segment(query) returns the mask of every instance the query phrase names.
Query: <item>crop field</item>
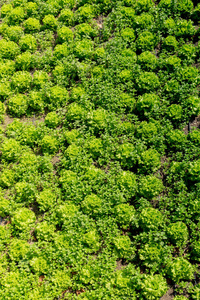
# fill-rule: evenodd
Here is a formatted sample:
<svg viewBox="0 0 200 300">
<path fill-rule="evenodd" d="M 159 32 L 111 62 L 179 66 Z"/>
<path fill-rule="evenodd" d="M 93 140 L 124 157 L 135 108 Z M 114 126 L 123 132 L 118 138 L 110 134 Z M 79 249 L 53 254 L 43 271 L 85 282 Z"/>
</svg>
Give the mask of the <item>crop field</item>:
<svg viewBox="0 0 200 300">
<path fill-rule="evenodd" d="M 200 300 L 200 70 L 200 4 L 195 0 L 32 0 L 0 0 L 0 300 L 172 300 Z"/>
</svg>

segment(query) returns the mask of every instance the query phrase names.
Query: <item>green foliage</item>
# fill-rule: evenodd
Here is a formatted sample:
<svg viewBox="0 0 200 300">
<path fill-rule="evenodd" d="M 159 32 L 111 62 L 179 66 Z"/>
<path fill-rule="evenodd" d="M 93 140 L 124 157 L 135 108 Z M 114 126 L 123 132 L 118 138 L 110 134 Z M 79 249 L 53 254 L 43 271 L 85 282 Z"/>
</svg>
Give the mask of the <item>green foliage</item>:
<svg viewBox="0 0 200 300">
<path fill-rule="evenodd" d="M 45 211 L 52 207 L 56 204 L 56 195 L 54 193 L 47 189 L 44 190 L 37 195 L 36 200 L 39 205 L 39 209 L 42 211 Z"/>
<path fill-rule="evenodd" d="M 175 52 L 176 51 L 178 47 L 178 43 L 175 37 L 170 35 L 166 37 L 163 43 L 163 48 L 167 51 L 171 52 Z"/>
<path fill-rule="evenodd" d="M 187 226 L 182 222 L 177 222 L 169 225 L 167 230 L 169 238 L 170 238 L 171 242 L 178 246 L 178 247 L 182 247 L 187 243 L 189 235 L 188 232 Z"/>
<path fill-rule="evenodd" d="M 191 296 L 191 299 L 195 300 L 199 300 L 198 299 L 200 295 L 200 291 L 199 284 L 198 284 L 193 288 Z"/>
<path fill-rule="evenodd" d="M 182 80 L 186 82 L 191 83 L 197 82 L 198 78 L 198 70 L 194 67 L 190 67 L 192 66 L 183 68 L 182 69 L 179 75 L 181 79 Z"/>
<path fill-rule="evenodd" d="M 174 121 L 179 121 L 182 117 L 183 112 L 182 110 L 182 106 L 178 104 L 173 104 L 169 106 L 167 112 L 168 115 L 170 119 L 172 119 Z"/>
<path fill-rule="evenodd" d="M 57 112 L 51 112 L 47 114 L 45 118 L 45 123 L 48 127 L 53 128 L 55 128 L 59 125 L 60 121 L 60 120 L 57 114 L 55 113 Z"/>
<path fill-rule="evenodd" d="M 187 62 L 187 64 L 188 64 L 194 61 L 196 56 L 196 47 L 194 45 L 190 44 L 185 44 L 181 47 L 180 48 L 178 52 L 178 56 L 183 60 Z"/>
<path fill-rule="evenodd" d="M 9 200 L 6 199 L 2 197 L 0 197 L 0 217 L 4 217 L 9 214 L 10 209 L 10 205 Z"/>
<path fill-rule="evenodd" d="M 145 298 L 146 299 L 152 300 L 156 299 L 155 300 L 163 296 L 164 296 L 168 289 L 168 287 L 165 279 L 161 275 L 155 274 L 157 275 L 146 275 L 143 282 L 142 283 L 142 294 Z"/>
<path fill-rule="evenodd" d="M 26 114 L 27 109 L 28 105 L 28 103 L 26 95 L 21 94 L 17 94 L 17 95 L 10 98 L 8 104 L 8 110 L 11 115 L 15 116 L 20 117 L 25 114 Z"/>
<path fill-rule="evenodd" d="M 29 251 L 30 246 L 26 241 L 17 239 L 18 238 L 13 238 L 15 239 L 12 239 L 10 244 L 9 247 L 9 257 L 14 261 L 18 261 L 25 258 L 27 254 Z"/>
<path fill-rule="evenodd" d="M 141 53 L 138 57 L 138 62 L 141 66 L 143 68 L 146 70 L 150 70 L 155 69 L 155 68 L 157 64 L 157 59 L 155 55 L 149 51 L 145 51 Z"/>
<path fill-rule="evenodd" d="M 95 15 L 93 6 L 88 4 L 86 4 L 78 8 L 78 10 L 77 10 L 75 15 L 75 19 L 77 23 L 82 23 L 87 21 L 91 21 L 94 17 Z"/>
<path fill-rule="evenodd" d="M 49 14 L 50 15 L 46 15 L 42 21 L 45 29 L 55 30 L 57 26 L 57 21 L 55 17 L 53 15 Z"/>
<path fill-rule="evenodd" d="M 43 153 L 55 154 L 58 150 L 58 140 L 54 137 L 47 135 L 45 135 L 41 141 L 41 146 Z"/>
<path fill-rule="evenodd" d="M 94 215 L 98 214 L 102 204 L 102 200 L 96 195 L 95 194 L 91 194 L 91 195 L 86 196 L 82 203 L 81 204 L 82 209 L 84 213 Z"/>
<path fill-rule="evenodd" d="M 5 31 L 4 29 L 3 32 L 4 37 L 7 37 L 9 40 L 14 42 L 17 43 L 22 35 L 23 35 L 23 29 L 19 26 L 8 26 L 10 27 L 5 27 Z"/>
<path fill-rule="evenodd" d="M 185 104 L 185 105 L 188 109 L 190 106 L 189 117 L 191 117 L 199 114 L 200 110 L 200 104 L 199 97 L 191 96 L 190 96 L 186 99 Z"/>
<path fill-rule="evenodd" d="M 177 257 L 179 258 L 175 258 L 168 266 L 168 271 L 167 271 L 169 276 L 175 283 L 179 283 L 181 279 L 182 280 L 190 280 L 194 278 L 194 268 L 189 261 L 181 257 Z"/>
<path fill-rule="evenodd" d="M 195 181 L 199 181 L 200 179 L 200 159 L 194 161 L 189 163 L 188 170 L 190 180 Z"/>
<path fill-rule="evenodd" d="M 160 160 L 160 156 L 158 152 L 156 150 L 152 149 L 149 149 L 141 153 L 141 155 L 139 159 L 139 167 L 141 171 L 142 172 L 153 173 L 157 171 L 161 166 Z"/>
<path fill-rule="evenodd" d="M 195 34 L 195 27 L 193 26 L 193 22 L 190 20 L 188 21 L 184 19 L 179 19 L 176 25 L 176 29 L 175 33 L 177 37 L 183 37 L 187 38 L 190 37 Z"/>
<path fill-rule="evenodd" d="M 30 52 L 25 52 L 21 54 L 16 57 L 16 69 L 24 71 L 26 71 L 30 70 L 33 66 L 33 57 Z"/>
<path fill-rule="evenodd" d="M 155 94 L 148 94 L 146 93 L 141 96 L 138 97 L 138 102 L 137 100 L 136 108 L 140 114 L 141 113 L 145 115 L 145 116 L 149 116 L 148 115 L 159 107 L 160 100 L 158 96 Z"/>
<path fill-rule="evenodd" d="M 29 102 L 29 107 L 34 111 L 39 112 L 43 112 L 44 110 L 44 101 L 42 93 L 39 91 L 30 91 L 29 96 L 28 94 Z"/>
<path fill-rule="evenodd" d="M 31 17 L 29 16 L 35 16 L 33 15 L 37 14 L 38 7 L 37 3 L 31 2 L 31 1 L 27 3 L 26 2 L 25 7 L 27 15 L 27 16 Z"/>
<path fill-rule="evenodd" d="M 137 4 L 137 10 L 138 12 L 147 11 L 152 7 L 153 7 L 153 1 L 151 0 L 139 0 Z"/>
<path fill-rule="evenodd" d="M 190 0 L 179 0 L 177 3 L 177 10 L 184 16 L 191 13 L 193 9 L 194 6 L 192 1 Z"/>
<path fill-rule="evenodd" d="M 11 41 L 7 41 L 3 39 L 1 40 L 0 41 L 0 56 L 1 58 L 10 59 L 12 60 L 13 59 L 20 53 L 20 50 L 18 46 L 15 42 Z"/>
<path fill-rule="evenodd" d="M 62 43 L 64 42 L 68 42 L 73 40 L 74 36 L 73 32 L 69 27 L 63 26 L 59 29 L 58 28 L 57 34 L 58 32 L 58 41 Z"/>
<path fill-rule="evenodd" d="M 98 35 L 98 31 L 97 28 L 94 27 L 94 28 L 90 25 L 86 23 L 81 23 L 83 24 L 80 24 L 75 27 L 76 31 L 76 36 L 82 38 L 89 38 L 87 37 L 93 38 Z"/>
<path fill-rule="evenodd" d="M 126 143 L 119 145 L 118 150 L 117 157 L 120 161 L 122 166 L 125 167 L 129 167 L 129 168 L 133 166 L 136 158 L 135 149 L 134 145 L 130 143 Z"/>
<path fill-rule="evenodd" d="M 15 161 L 19 156 L 21 151 L 21 147 L 19 143 L 19 142 L 14 139 L 6 139 L 2 145 L 1 146 L 2 158 L 8 161 Z"/>
<path fill-rule="evenodd" d="M 71 26 L 73 24 L 74 20 L 74 15 L 73 11 L 67 8 L 66 8 L 62 10 L 61 11 L 59 18 L 59 22 L 60 21 L 66 25 L 67 26 Z"/>
<path fill-rule="evenodd" d="M 144 31 L 138 36 L 137 43 L 137 49 L 141 51 L 153 50 L 156 44 L 156 40 L 155 36 L 150 32 L 148 31 Z"/>
<path fill-rule="evenodd" d="M 54 52 L 55 61 L 56 60 L 60 60 L 67 57 L 69 54 L 69 50 L 67 46 L 67 43 L 63 43 L 62 45 L 56 45 Z"/>
<path fill-rule="evenodd" d="M 121 258 L 131 259 L 134 255 L 135 249 L 132 247 L 130 238 L 129 237 L 124 235 L 125 236 L 120 236 L 115 238 L 114 240 L 114 244 L 116 251 L 118 257 Z"/>
<path fill-rule="evenodd" d="M 28 18 L 24 23 L 25 32 L 29 33 L 34 32 L 36 32 L 40 30 L 40 23 L 38 19 L 34 18 Z"/>
<path fill-rule="evenodd" d="M 12 9 L 13 8 L 11 4 L 10 3 L 8 4 L 3 4 L 1 7 L 1 17 L 5 17 L 7 14 L 8 16 L 11 11 Z"/>
<path fill-rule="evenodd" d="M 17 92 L 26 92 L 30 87 L 32 81 L 32 77 L 29 72 L 25 71 L 19 71 L 15 73 L 12 78 L 11 84 L 14 89 L 16 89 Z"/>
<path fill-rule="evenodd" d="M 200 52 L 198 23 L 200 8 L 198 1 L 186 0 L 116 0 L 38 0 L 33 2 L 25 0 L 2 0 L 1 7 L 0 42 L 0 249 L 0 299 L 16 299 L 49 300 L 65 298 L 70 300 L 81 299 L 90 300 L 161 299 L 169 288 L 167 283 L 176 285 L 177 294 L 187 293 L 190 299 L 199 299 L 199 273 L 195 265 L 200 259 L 199 227 L 200 147 L 199 115 L 200 111 L 199 90 L 199 62 Z M 176 295 L 177 300 L 185 297 Z"/>
<path fill-rule="evenodd" d="M 84 118 L 85 114 L 85 109 L 78 104 L 77 103 L 73 103 L 68 106 L 68 110 L 66 116 L 67 120 L 71 121 L 72 123 L 72 121 L 81 120 Z"/>
<path fill-rule="evenodd" d="M 136 79 L 137 87 L 138 85 L 138 90 L 144 93 L 145 92 L 153 91 L 159 88 L 160 84 L 158 76 L 155 73 L 151 72 L 142 72 Z"/>
<path fill-rule="evenodd" d="M 5 169 L 1 172 L 0 185 L 0 186 L 4 188 L 8 188 L 12 186 L 14 184 L 15 178 L 15 174 L 13 170 L 9 169 Z M 8 202 L 7 199 L 6 201 Z M 6 208 L 6 205 L 5 206 Z"/>
<path fill-rule="evenodd" d="M 183 145 L 184 147 L 186 141 L 186 137 L 184 133 L 184 132 L 181 131 L 177 129 L 176 129 L 170 133 L 167 134 L 167 143 L 168 143 L 170 148 L 175 148 L 179 149 L 183 148 Z"/>
<path fill-rule="evenodd" d="M 103 147 L 102 140 L 97 138 L 92 138 L 87 144 L 87 145 L 89 152 L 94 159 L 100 156 L 103 150 Z"/>
<path fill-rule="evenodd" d="M 16 25 L 21 23 L 24 19 L 25 17 L 25 13 L 23 8 L 19 6 L 20 7 L 16 7 L 12 9 L 11 10 L 8 15 L 8 24 L 12 25 Z"/>
<path fill-rule="evenodd" d="M 135 211 L 134 207 L 124 203 L 120 204 L 115 207 L 115 213 L 117 222 L 119 223 L 121 227 L 126 229 L 127 228 L 130 226 L 135 217 L 136 212 Z"/>
<path fill-rule="evenodd" d="M 0 101 L 0 120 L 2 121 L 4 116 L 3 116 L 6 110 L 6 106 L 2 103 Z"/>
<path fill-rule="evenodd" d="M 49 78 L 48 73 L 43 71 L 36 71 L 34 74 L 33 81 L 33 85 L 38 88 L 42 88 L 45 84 L 46 83 L 48 82 Z"/>
<path fill-rule="evenodd" d="M 22 51 L 26 51 L 35 52 L 35 51 L 37 48 L 37 43 L 35 37 L 30 34 L 25 34 L 25 35 L 21 37 L 19 41 L 19 45 Z"/>
<path fill-rule="evenodd" d="M 50 109 L 55 108 L 57 108 L 63 105 L 66 105 L 68 101 L 69 97 L 69 94 L 66 88 L 56 85 L 52 87 L 47 91 L 47 100 L 48 106 Z M 45 80 L 47 79 L 46 73 L 45 75 L 46 79 Z"/>
<path fill-rule="evenodd" d="M 78 211 L 78 207 L 74 204 L 69 202 L 59 206 L 57 210 L 57 213 L 59 218 L 59 222 L 62 223 L 63 223 L 68 220 L 74 217 L 75 215 Z"/>
<path fill-rule="evenodd" d="M 33 202 L 35 198 L 36 189 L 34 185 L 30 183 L 26 182 L 17 182 L 15 186 L 16 196 L 16 202 L 21 202 L 26 203 Z"/>
<path fill-rule="evenodd" d="M 136 175 L 129 171 L 122 171 L 124 172 L 120 172 L 119 176 L 117 181 L 122 191 L 126 191 L 125 192 L 127 196 L 127 198 L 129 194 L 131 197 L 135 195 L 137 190 L 137 179 Z"/>
<path fill-rule="evenodd" d="M 30 210 L 27 208 L 21 208 L 17 210 L 16 210 L 11 219 L 12 224 L 13 224 L 15 229 L 21 231 L 25 230 L 26 231 L 31 229 L 34 225 L 36 218 L 34 212 Z"/>
<path fill-rule="evenodd" d="M 73 130 L 65 132 L 64 135 L 64 137 L 66 141 L 68 144 L 72 144 L 76 142 L 78 137 L 79 137 L 79 133 L 77 129 L 73 129 Z"/>
<path fill-rule="evenodd" d="M 83 41 L 78 41 L 75 43 L 75 47 L 74 52 L 77 58 L 78 57 L 80 59 L 84 59 L 91 58 L 91 57 L 93 53 L 93 42 L 89 40 L 85 39 L 81 40 Z"/>
<path fill-rule="evenodd" d="M 45 274 L 48 268 L 47 262 L 44 258 L 40 257 L 34 257 L 30 260 L 30 264 L 31 270 L 35 273 L 36 273 L 40 275 Z"/>
<path fill-rule="evenodd" d="M 36 228 L 36 236 L 38 240 L 44 241 L 48 241 L 52 239 L 54 231 L 55 231 L 55 226 L 52 224 L 50 224 L 46 221 L 41 222 L 43 223 L 39 223 L 37 224 L 35 230 Z M 43 269 L 42 271 L 44 271 Z"/>
<path fill-rule="evenodd" d="M 99 243 L 100 238 L 97 232 L 95 231 L 97 230 L 93 230 L 88 232 L 83 235 L 83 242 L 87 247 L 86 252 L 91 253 L 97 252 L 99 250 L 100 246 L 100 241 Z"/>
<path fill-rule="evenodd" d="M 166 247 L 164 247 L 164 248 L 159 245 L 153 244 L 145 244 L 139 251 L 139 257 L 142 262 L 142 264 L 153 271 L 154 271 L 158 268 L 164 265 L 171 259 L 171 255 L 170 251 L 171 250 Z"/>
<path fill-rule="evenodd" d="M 186 300 L 189 299 L 184 296 L 177 296 L 173 298 L 176 300 Z"/>
<path fill-rule="evenodd" d="M 139 223 L 142 229 L 147 230 L 156 230 L 161 226 L 163 226 L 164 222 L 163 216 L 161 212 L 159 210 L 149 207 L 147 208 L 142 210 L 140 216 Z"/>
<path fill-rule="evenodd" d="M 148 199 L 150 199 L 154 197 L 159 195 L 163 190 L 164 187 L 163 186 L 162 180 L 152 175 L 148 175 L 146 176 L 141 178 L 141 179 L 139 183 L 139 192 L 140 196 L 142 196 Z"/>
</svg>

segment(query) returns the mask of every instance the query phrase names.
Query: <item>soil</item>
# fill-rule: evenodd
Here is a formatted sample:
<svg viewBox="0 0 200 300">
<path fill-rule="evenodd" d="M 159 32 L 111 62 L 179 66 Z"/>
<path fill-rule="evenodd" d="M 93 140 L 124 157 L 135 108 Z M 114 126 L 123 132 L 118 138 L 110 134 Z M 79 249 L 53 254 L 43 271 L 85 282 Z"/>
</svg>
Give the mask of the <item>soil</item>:
<svg viewBox="0 0 200 300">
<path fill-rule="evenodd" d="M 60 163 L 60 158 L 58 156 L 54 156 L 52 159 L 52 164 L 54 165 L 58 163 L 59 161 Z"/>
<path fill-rule="evenodd" d="M 103 28 L 103 17 L 100 15 L 96 20 L 95 18 L 98 28 L 101 29 Z"/>
<path fill-rule="evenodd" d="M 196 118 L 192 120 L 193 121 L 189 123 L 190 125 L 190 131 L 196 127 L 196 128 L 200 128 L 200 116 L 196 116 L 198 117 L 194 117 Z M 189 129 L 188 123 L 183 129 L 184 133 L 187 135 L 189 132 L 188 128 Z"/>
<path fill-rule="evenodd" d="M 123 268 L 127 266 L 122 264 L 122 260 L 118 260 L 120 261 L 117 261 L 117 265 L 115 271 L 123 269 Z"/>
<path fill-rule="evenodd" d="M 174 294 L 173 296 L 174 292 L 173 288 L 170 288 L 165 295 L 160 298 L 160 300 L 170 300 L 174 298 Z"/>
<path fill-rule="evenodd" d="M 11 116 L 5 115 L 3 126 L 6 128 L 8 124 L 12 123 L 14 119 L 14 118 L 9 117 Z"/>
</svg>

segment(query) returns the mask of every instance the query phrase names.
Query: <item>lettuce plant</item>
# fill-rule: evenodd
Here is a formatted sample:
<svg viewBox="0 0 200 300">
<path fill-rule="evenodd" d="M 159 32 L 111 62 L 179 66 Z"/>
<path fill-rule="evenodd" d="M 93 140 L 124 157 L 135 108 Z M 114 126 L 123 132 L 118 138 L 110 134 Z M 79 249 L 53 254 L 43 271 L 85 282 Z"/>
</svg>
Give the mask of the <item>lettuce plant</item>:
<svg viewBox="0 0 200 300">
<path fill-rule="evenodd" d="M 40 30 L 40 23 L 38 19 L 34 18 L 29 18 L 24 22 L 23 26 L 24 24 L 25 32 L 27 33 L 31 33 L 36 32 Z"/>
<path fill-rule="evenodd" d="M 31 53 L 29 52 L 25 52 L 21 54 L 16 57 L 16 66 L 17 70 L 25 71 L 29 71 L 33 66 L 33 57 Z"/>
<path fill-rule="evenodd" d="M 155 176 L 151 175 L 147 175 L 147 176 L 141 178 L 140 182 L 139 183 L 139 195 L 144 197 L 148 199 L 152 199 L 153 197 L 157 196 L 162 192 L 164 187 L 161 179 L 160 179 Z"/>
<path fill-rule="evenodd" d="M 45 211 L 52 207 L 56 205 L 56 195 L 51 191 L 47 189 L 45 189 L 39 193 L 36 197 L 36 200 L 39 205 L 39 209 L 42 211 Z"/>
<path fill-rule="evenodd" d="M 19 41 L 19 45 L 22 51 L 26 51 L 35 52 L 35 51 L 37 48 L 37 43 L 36 39 L 33 35 L 29 34 L 25 34 L 25 35 L 21 37 Z"/>
<path fill-rule="evenodd" d="M 163 275 L 154 274 L 156 275 L 146 275 L 141 285 L 142 289 L 141 293 L 144 297 L 144 299 L 153 300 L 155 300 L 163 296 L 164 296 L 168 289 L 168 287 L 166 281 L 162 276 Z"/>
<path fill-rule="evenodd" d="M 23 8 L 19 6 L 14 8 L 9 12 L 8 17 L 8 21 L 7 21 L 9 25 L 15 25 L 19 24 L 23 21 L 25 17 L 25 13 Z"/>
<path fill-rule="evenodd" d="M 49 135 L 45 135 L 42 139 L 41 142 L 41 146 L 43 153 L 55 154 L 58 150 L 58 140 L 54 137 Z"/>
<path fill-rule="evenodd" d="M 15 42 L 11 41 L 7 41 L 3 39 L 1 40 L 0 41 L 0 56 L 1 58 L 10 59 L 12 60 L 13 59 L 19 54 L 20 54 L 20 50 L 18 45 Z"/>
<path fill-rule="evenodd" d="M 48 127 L 52 128 L 56 128 L 59 124 L 60 123 L 60 119 L 58 115 L 57 116 L 56 112 L 51 112 L 47 114 L 45 118 L 45 123 Z"/>
<path fill-rule="evenodd" d="M 134 256 L 135 252 L 135 250 L 131 243 L 131 241 L 129 237 L 124 235 L 125 236 L 120 236 L 115 238 L 113 242 L 116 250 L 117 256 L 120 258 L 130 259 Z"/>
<path fill-rule="evenodd" d="M 180 222 L 173 223 L 168 226 L 167 231 L 169 238 L 172 242 L 173 243 L 179 247 L 181 247 L 185 246 L 188 240 L 189 236 L 188 230 L 186 225 L 183 222 L 179 221 Z"/>
<path fill-rule="evenodd" d="M 28 104 L 28 100 L 26 96 L 27 95 L 21 94 L 17 94 L 17 95 L 10 98 L 8 102 L 8 110 L 10 114 L 15 116 L 20 117 L 26 113 L 27 112 Z"/>
<path fill-rule="evenodd" d="M 194 277 L 194 273 L 195 269 L 188 260 L 182 257 L 177 257 L 168 265 L 167 270 L 169 276 L 174 282 L 178 284 L 181 280 L 192 280 Z"/>
<path fill-rule="evenodd" d="M 8 161 L 14 161 L 18 158 L 19 158 L 21 150 L 21 146 L 19 142 L 14 139 L 6 139 L 2 144 L 1 146 L 2 158 Z"/>
<path fill-rule="evenodd" d="M 61 11 L 59 18 L 59 21 L 63 23 L 67 26 L 69 26 L 73 25 L 74 19 L 74 15 L 73 11 L 67 8 L 66 8 L 62 10 Z"/>
<path fill-rule="evenodd" d="M 58 41 L 61 43 L 65 42 L 69 42 L 73 40 L 74 36 L 74 34 L 72 30 L 69 27 L 63 26 L 57 31 L 58 33 Z"/>
<path fill-rule="evenodd" d="M 13 239 L 12 239 L 10 244 L 9 247 L 9 255 L 10 259 L 14 261 L 18 261 L 25 258 L 27 255 L 30 249 L 30 246 L 27 241 L 22 240 L 15 238 Z"/>
<path fill-rule="evenodd" d="M 119 205 L 115 206 L 115 214 L 117 222 L 121 227 L 126 229 L 127 228 L 130 226 L 134 219 L 136 214 L 136 212 L 133 206 L 130 205 L 125 203 L 121 203 L 123 204 L 117 204 Z"/>
<path fill-rule="evenodd" d="M 100 211 L 100 210 L 102 203 L 102 199 L 97 196 L 98 195 L 92 194 L 87 196 L 86 196 L 82 203 L 81 204 L 82 209 L 84 213 L 94 215 L 98 214 Z"/>
<path fill-rule="evenodd" d="M 139 223 L 142 229 L 147 230 L 157 230 L 159 227 L 164 225 L 164 221 L 162 213 L 158 210 L 154 208 L 150 207 L 143 209 L 141 212 L 139 220 Z"/>
<path fill-rule="evenodd" d="M 21 231 L 26 231 L 32 229 L 30 228 L 34 226 L 36 220 L 35 213 L 29 209 L 24 207 L 24 208 L 17 209 L 14 213 L 11 219 L 11 221 L 15 229 Z"/>
</svg>

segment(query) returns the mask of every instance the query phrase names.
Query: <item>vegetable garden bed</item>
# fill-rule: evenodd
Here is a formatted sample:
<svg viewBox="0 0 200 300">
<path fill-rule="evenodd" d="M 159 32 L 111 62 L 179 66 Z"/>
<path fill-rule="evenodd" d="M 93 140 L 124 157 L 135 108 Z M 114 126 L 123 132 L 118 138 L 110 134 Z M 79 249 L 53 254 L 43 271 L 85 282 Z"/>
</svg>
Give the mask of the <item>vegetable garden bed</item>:
<svg viewBox="0 0 200 300">
<path fill-rule="evenodd" d="M 191 0 L 115 0 L 0 0 L 0 226 L 0 300 L 53 300 L 57 299 L 110 300 L 170 300 L 200 300 L 200 114 L 199 77 L 200 47 L 199 38 L 200 4 Z"/>
</svg>

